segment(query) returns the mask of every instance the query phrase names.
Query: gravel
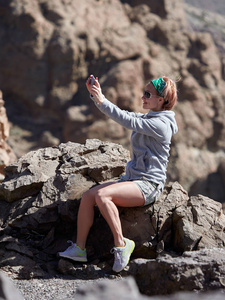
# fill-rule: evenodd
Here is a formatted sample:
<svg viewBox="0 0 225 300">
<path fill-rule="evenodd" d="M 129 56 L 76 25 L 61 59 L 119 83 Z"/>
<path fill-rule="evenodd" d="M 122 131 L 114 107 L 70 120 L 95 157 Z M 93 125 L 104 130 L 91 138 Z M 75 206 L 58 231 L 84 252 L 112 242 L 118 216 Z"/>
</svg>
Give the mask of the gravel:
<svg viewBox="0 0 225 300">
<path fill-rule="evenodd" d="M 22 280 L 13 280 L 14 285 L 21 293 L 24 297 L 25 300 L 58 300 L 75 299 L 74 295 L 76 292 L 77 288 L 88 283 L 97 283 L 95 282 L 108 279 L 102 278 L 91 280 L 85 280 L 73 278 L 63 277 L 61 278 L 38 279 Z M 110 278 L 108 280 L 120 280 L 120 277 L 116 277 L 116 279 Z"/>
<path fill-rule="evenodd" d="M 22 294 L 26 300 L 36 300 L 38 299 L 47 300 L 55 299 L 53 300 L 65 299 L 72 296 L 76 291 L 77 287 L 85 283 L 86 282 L 81 280 L 63 279 L 56 278 L 52 279 L 40 279 L 24 280 L 20 280 L 14 281 L 14 284 L 17 288 Z"/>
</svg>

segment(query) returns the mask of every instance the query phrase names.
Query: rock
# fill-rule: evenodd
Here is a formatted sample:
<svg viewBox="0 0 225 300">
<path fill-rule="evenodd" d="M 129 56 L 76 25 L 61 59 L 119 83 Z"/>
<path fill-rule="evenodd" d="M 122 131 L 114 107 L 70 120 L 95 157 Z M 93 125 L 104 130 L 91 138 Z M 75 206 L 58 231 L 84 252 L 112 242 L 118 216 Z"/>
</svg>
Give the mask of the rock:
<svg viewBox="0 0 225 300">
<path fill-rule="evenodd" d="M 216 202 L 204 196 L 199 195 L 195 197 L 190 197 L 189 201 L 177 208 L 174 212 L 173 217 L 174 239 L 174 248 L 178 251 L 180 250 L 181 252 L 185 251 L 196 250 L 204 248 L 215 248 L 219 247 L 223 248 L 224 246 L 225 237 L 222 232 L 224 227 L 225 220 L 225 216 L 222 211 L 222 206 Z"/>
<path fill-rule="evenodd" d="M 154 300 L 191 300 L 189 299 L 196 300 L 202 300 L 204 297 L 204 300 L 209 300 L 213 299 L 220 300 L 224 299 L 224 292 L 223 290 L 219 290 L 219 291 L 206 292 L 200 293 L 199 294 L 195 292 L 182 292 L 176 293 L 172 295 L 162 296 L 154 296 L 149 298 L 149 299 Z"/>
<path fill-rule="evenodd" d="M 17 159 L 16 156 L 11 148 L 7 142 L 7 140 L 9 137 L 9 133 L 10 127 L 8 119 L 6 114 L 6 110 L 4 106 L 5 103 L 2 98 L 2 91 L 0 91 L 0 181 L 4 179 L 4 168 L 9 164 L 13 162 Z"/>
<path fill-rule="evenodd" d="M 112 300 L 116 298 L 118 298 L 124 300 L 129 300 L 148 299 L 148 297 L 141 295 L 135 282 L 133 278 L 129 277 L 124 280 L 114 281 L 105 280 L 97 283 L 93 285 L 94 284 L 88 284 L 84 286 L 86 287 L 79 287 L 77 290 L 76 294 L 71 298 L 66 300 L 78 299 L 77 300 L 85 299 L 88 300 L 98 300 L 102 299 Z"/>
<path fill-rule="evenodd" d="M 5 268 L 10 265 L 14 267 L 17 264 L 23 266 L 24 270 L 29 266 L 31 275 L 19 271 L 18 276 L 31 277 L 33 276 L 42 277 L 37 261 L 45 263 L 55 261 L 56 252 L 63 251 L 66 245 L 66 240 L 73 239 L 76 232 L 76 221 L 79 204 L 79 200 L 84 191 L 99 183 L 110 180 L 116 181 L 119 178 L 120 174 L 124 172 L 125 166 L 129 158 L 129 152 L 119 145 L 100 141 L 101 140 L 87 140 L 84 145 L 73 143 L 61 144 L 57 147 L 46 148 L 31 152 L 22 157 L 16 162 L 5 169 L 6 178 L 0 187 L 1 201 L 0 222 L 2 239 L 0 240 L 2 255 L 0 262 L 0 266 Z M 19 239 L 15 242 L 18 248 L 12 247 L 12 240 L 19 235 Z M 97 223 L 103 224 L 103 218 L 97 214 Z M 20 259 L 20 254 L 24 255 L 24 266 Z M 18 260 L 13 260 L 10 258 L 15 257 L 15 253 L 17 253 Z M 47 263 L 47 269 L 52 267 Z"/>
<path fill-rule="evenodd" d="M 171 295 L 162 296 L 153 296 L 149 297 L 140 293 L 136 282 L 133 277 L 130 276 L 121 280 L 111 281 L 107 279 L 102 280 L 98 282 L 90 283 L 85 284 L 85 286 L 79 287 L 74 295 L 68 298 L 58 300 L 71 300 L 75 299 L 80 300 L 84 299 L 88 300 L 107 299 L 111 300 L 112 299 L 118 298 L 122 300 L 136 300 L 136 299 L 162 300 L 166 299 L 173 300 L 188 300 L 192 299 L 195 300 L 199 300 L 204 298 L 204 300 L 209 300 L 213 299 L 220 300 L 224 299 L 224 291 L 222 290 L 201 293 L 191 292 L 183 292 L 175 293 Z"/>
<path fill-rule="evenodd" d="M 49 189 L 53 192 L 55 183 L 50 180 L 56 176 L 59 185 L 66 179 L 67 183 L 65 184 L 66 194 L 64 200 L 70 199 L 79 198 L 86 189 L 96 184 L 119 176 L 124 171 L 124 167 L 129 156 L 128 152 L 118 145 L 113 148 L 109 143 L 102 143 L 98 140 L 87 141 L 85 145 L 75 144 L 76 143 L 61 144 L 57 147 L 44 148 L 37 151 L 30 152 L 22 157 L 16 162 L 5 168 L 5 173 L 6 177 L 0 188 L 0 198 L 9 202 L 35 195 L 43 188 L 43 193 L 48 189 L 46 185 L 50 185 Z M 109 162 L 108 166 L 104 166 Z M 79 181 L 79 186 L 76 185 Z"/>
<path fill-rule="evenodd" d="M 129 274 L 135 277 L 136 281 L 141 292 L 150 295 L 166 295 L 181 291 L 193 291 L 222 289 L 224 288 L 225 268 L 224 270 L 225 250 L 223 249 L 213 248 L 211 249 L 203 249 L 198 251 L 184 252 L 182 256 L 178 256 L 164 255 L 160 256 L 156 259 L 151 260 L 141 259 L 135 259 L 130 264 Z"/>
<path fill-rule="evenodd" d="M 75 263 L 71 261 L 64 259 L 60 259 L 58 265 L 58 270 L 60 274 L 71 275 L 76 278 L 86 279 L 87 278 L 92 279 L 96 279 L 100 277 L 104 277 L 105 274 L 104 273 L 101 268 L 100 269 L 97 265 L 89 264 L 87 265 L 83 264 Z"/>
<path fill-rule="evenodd" d="M 24 242 L 21 242 L 16 238 L 5 235 L 3 235 L 0 239 L 1 246 L 5 246 L 0 249 L 1 256 L 0 265 L 1 269 L 6 271 L 6 272 L 10 271 L 11 277 L 14 278 L 21 278 L 25 279 L 38 278 L 43 278 L 46 274 L 40 266 L 35 262 L 34 257 L 37 253 L 35 251 L 31 251 Z"/>
<path fill-rule="evenodd" d="M 43 148 L 45 147 L 49 147 L 56 146 L 60 144 L 60 140 L 53 136 L 51 132 L 47 131 L 45 131 L 42 135 L 39 141 L 39 145 Z"/>
<path fill-rule="evenodd" d="M 2 272 L 0 272 L 0 296 L 2 300 L 14 300 L 12 299 L 20 300 L 24 300 L 24 298 L 14 285 L 12 281 Z"/>
</svg>

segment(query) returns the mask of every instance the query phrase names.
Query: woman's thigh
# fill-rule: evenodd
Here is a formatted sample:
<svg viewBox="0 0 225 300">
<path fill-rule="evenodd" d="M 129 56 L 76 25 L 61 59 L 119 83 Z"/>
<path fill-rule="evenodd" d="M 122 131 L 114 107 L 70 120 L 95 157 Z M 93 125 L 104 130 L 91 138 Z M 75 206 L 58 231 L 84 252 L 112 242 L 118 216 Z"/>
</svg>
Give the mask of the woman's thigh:
<svg viewBox="0 0 225 300">
<path fill-rule="evenodd" d="M 104 197 L 109 199 L 115 203 L 115 205 L 123 207 L 132 207 L 143 206 L 145 202 L 144 196 L 143 195 L 141 191 L 135 183 L 131 181 L 125 181 L 123 182 L 110 183 L 108 184 L 99 186 L 95 191 L 97 193 L 98 197 L 104 198 Z"/>
<path fill-rule="evenodd" d="M 105 183 L 98 185 L 95 186 L 86 191 L 82 196 L 81 202 L 84 203 L 91 204 L 92 202 L 92 205 L 96 205 L 96 201 L 95 200 L 96 196 L 98 193 L 98 191 L 110 185 L 115 184 L 115 182 L 109 182 Z"/>
</svg>

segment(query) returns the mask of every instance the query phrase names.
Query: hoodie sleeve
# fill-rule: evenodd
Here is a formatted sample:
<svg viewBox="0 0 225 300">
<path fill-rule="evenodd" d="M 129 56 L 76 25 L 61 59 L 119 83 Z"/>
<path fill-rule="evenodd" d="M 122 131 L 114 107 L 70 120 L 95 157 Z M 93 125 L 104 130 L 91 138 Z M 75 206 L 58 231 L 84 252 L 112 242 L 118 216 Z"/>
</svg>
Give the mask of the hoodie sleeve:
<svg viewBox="0 0 225 300">
<path fill-rule="evenodd" d="M 104 102 L 100 105 L 96 104 L 99 110 L 118 123 L 126 128 L 146 135 L 151 136 L 157 139 L 162 139 L 164 140 L 166 135 L 171 137 L 172 133 L 169 124 L 165 120 L 158 117 L 147 118 L 143 118 L 144 114 L 138 114 L 122 110 L 117 106 L 109 101 L 104 97 Z"/>
</svg>

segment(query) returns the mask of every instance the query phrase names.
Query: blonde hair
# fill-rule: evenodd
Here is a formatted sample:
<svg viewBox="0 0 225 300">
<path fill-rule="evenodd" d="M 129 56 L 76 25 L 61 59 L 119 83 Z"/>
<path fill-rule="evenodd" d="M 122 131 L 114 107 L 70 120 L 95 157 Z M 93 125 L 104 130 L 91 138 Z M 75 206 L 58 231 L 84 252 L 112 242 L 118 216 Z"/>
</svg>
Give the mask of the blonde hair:
<svg viewBox="0 0 225 300">
<path fill-rule="evenodd" d="M 164 76 L 162 76 L 166 84 L 163 90 L 162 95 L 165 101 L 162 107 L 165 110 L 171 110 L 177 102 L 177 89 L 176 82 L 169 78 Z"/>
</svg>

